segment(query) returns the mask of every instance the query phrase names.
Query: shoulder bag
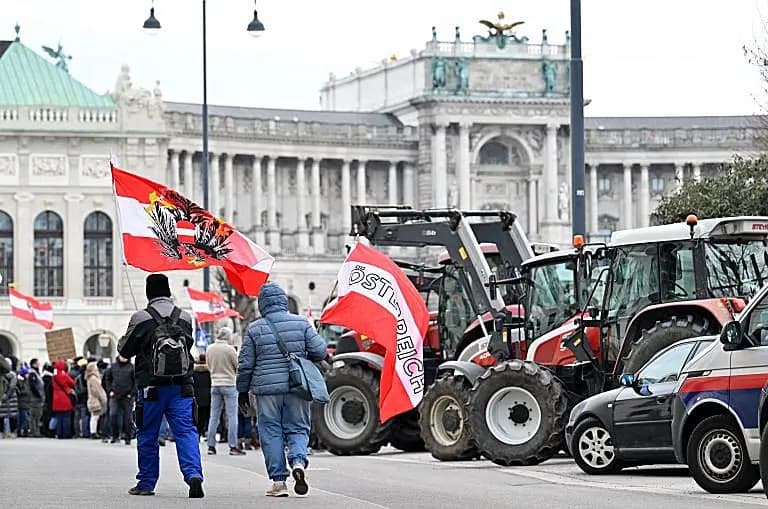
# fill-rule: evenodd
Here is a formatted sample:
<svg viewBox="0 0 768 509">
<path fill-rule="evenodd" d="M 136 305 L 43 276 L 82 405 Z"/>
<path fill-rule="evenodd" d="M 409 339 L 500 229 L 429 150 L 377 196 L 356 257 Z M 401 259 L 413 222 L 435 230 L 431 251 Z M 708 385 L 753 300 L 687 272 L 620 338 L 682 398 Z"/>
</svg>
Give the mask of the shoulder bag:
<svg viewBox="0 0 768 509">
<path fill-rule="evenodd" d="M 275 326 L 269 318 L 265 317 L 264 318 L 276 339 L 277 345 L 283 355 L 289 361 L 289 386 L 290 392 L 305 400 L 323 404 L 329 402 L 330 400 L 325 381 L 318 367 L 311 360 L 301 357 L 289 352 L 286 345 L 279 335 Z"/>
</svg>

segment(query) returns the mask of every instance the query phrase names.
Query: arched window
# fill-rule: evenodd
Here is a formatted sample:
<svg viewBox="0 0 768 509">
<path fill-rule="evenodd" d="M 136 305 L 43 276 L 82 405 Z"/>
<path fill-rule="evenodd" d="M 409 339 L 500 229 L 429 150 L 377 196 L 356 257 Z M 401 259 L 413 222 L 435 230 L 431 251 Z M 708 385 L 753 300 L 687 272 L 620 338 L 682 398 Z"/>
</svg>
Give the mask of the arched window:
<svg viewBox="0 0 768 509">
<path fill-rule="evenodd" d="M 7 213 L 0 211 L 0 295 L 7 295 L 8 291 L 8 284 L 13 282 L 14 277 L 13 268 L 13 222 L 11 218 Z"/>
<path fill-rule="evenodd" d="M 38 296 L 63 296 L 64 285 L 63 280 L 63 224 L 59 215 L 51 211 L 44 211 L 37 216 L 34 223 L 34 293 Z"/>
<path fill-rule="evenodd" d="M 86 217 L 84 228 L 84 293 L 86 297 L 113 297 L 113 252 L 112 223 L 109 217 L 105 213 L 96 211 Z"/>
<path fill-rule="evenodd" d="M 509 150 L 507 146 L 499 142 L 492 141 L 485 144 L 480 150 L 479 156 L 480 164 L 487 165 L 509 165 Z"/>
</svg>

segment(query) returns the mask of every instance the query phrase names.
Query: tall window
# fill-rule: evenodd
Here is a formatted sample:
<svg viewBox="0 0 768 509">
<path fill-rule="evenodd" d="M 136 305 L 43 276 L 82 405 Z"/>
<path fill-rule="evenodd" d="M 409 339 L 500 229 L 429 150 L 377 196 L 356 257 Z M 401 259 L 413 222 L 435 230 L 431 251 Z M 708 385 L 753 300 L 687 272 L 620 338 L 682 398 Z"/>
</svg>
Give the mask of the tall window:
<svg viewBox="0 0 768 509">
<path fill-rule="evenodd" d="M 34 223 L 34 294 L 40 296 L 63 296 L 63 224 L 59 215 L 51 211 L 44 211 L 37 216 Z"/>
<path fill-rule="evenodd" d="M 13 282 L 14 275 L 13 272 L 13 223 L 11 217 L 6 213 L 0 210 L 0 278 L 3 278 L 0 282 L 0 295 L 7 295 L 8 289 L 8 284 Z"/>
<path fill-rule="evenodd" d="M 93 212 L 86 217 L 84 228 L 84 293 L 86 297 L 113 297 L 113 276 L 112 267 L 113 253 L 112 224 L 110 218 L 102 212 Z"/>
</svg>

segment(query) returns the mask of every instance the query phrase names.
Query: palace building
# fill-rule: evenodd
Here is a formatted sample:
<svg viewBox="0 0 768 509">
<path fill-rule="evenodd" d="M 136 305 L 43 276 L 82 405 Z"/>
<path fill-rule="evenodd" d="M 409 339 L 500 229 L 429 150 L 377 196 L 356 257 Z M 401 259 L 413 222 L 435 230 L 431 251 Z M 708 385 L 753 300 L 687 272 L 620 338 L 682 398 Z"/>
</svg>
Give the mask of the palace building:
<svg viewBox="0 0 768 509">
<path fill-rule="evenodd" d="M 531 241 L 568 244 L 570 236 L 569 40 L 550 41 L 545 32 L 537 42 L 506 34 L 440 40 L 434 32 L 431 40 L 405 58 L 384 60 L 374 69 L 357 69 L 345 77 L 331 76 L 321 89 L 321 110 L 314 111 L 210 105 L 210 208 L 276 256 L 273 278 L 287 289 L 295 312 L 313 311 L 315 318 L 332 285 L 349 241 L 350 204 L 406 204 L 421 208 L 454 206 L 467 209 L 508 209 L 516 213 Z M 21 292 L 53 303 L 56 328 L 73 327 L 78 351 L 111 356 L 133 310 L 145 304 L 142 272 L 123 267 L 108 162 L 162 182 L 202 204 L 201 155 L 202 150 L 201 105 L 166 101 L 157 85 L 150 90 L 132 83 L 128 66 L 122 66 L 112 92 L 99 95 L 68 72 L 64 58 L 54 63 L 18 40 L 0 43 L 0 353 L 46 358 L 43 328 L 12 318 L 6 294 L 9 281 Z M 594 240 L 605 239 L 614 229 L 646 226 L 658 200 L 688 180 L 716 172 L 735 155 L 757 152 L 760 126 L 752 117 L 586 118 L 586 191 L 588 236 Z M 201 272 L 169 273 L 179 305 L 186 306 L 182 283 L 202 289 Z"/>
</svg>

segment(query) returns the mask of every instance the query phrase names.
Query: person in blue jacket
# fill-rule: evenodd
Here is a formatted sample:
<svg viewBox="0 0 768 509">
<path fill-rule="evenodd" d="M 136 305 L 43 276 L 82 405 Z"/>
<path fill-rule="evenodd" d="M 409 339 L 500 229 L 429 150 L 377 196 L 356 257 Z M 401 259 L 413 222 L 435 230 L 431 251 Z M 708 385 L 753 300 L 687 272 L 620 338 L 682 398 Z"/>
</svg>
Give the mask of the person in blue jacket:
<svg viewBox="0 0 768 509">
<path fill-rule="evenodd" d="M 286 293 L 275 283 L 266 283 L 261 290 L 258 301 L 261 318 L 250 324 L 244 337 L 238 360 L 237 386 L 241 406 L 248 406 L 248 391 L 255 393 L 258 416 L 258 430 L 268 474 L 274 484 L 265 492 L 267 496 L 284 497 L 289 495 L 286 483 L 289 474 L 284 448 L 288 447 L 288 460 L 295 483 L 294 490 L 297 495 L 306 495 L 309 489 L 306 479 L 307 460 L 310 431 L 310 403 L 289 392 L 288 377 L 289 363 L 278 347 L 270 322 L 290 353 L 316 361 L 324 360 L 327 356 L 327 345 L 306 318 L 288 312 L 288 299 Z"/>
</svg>

